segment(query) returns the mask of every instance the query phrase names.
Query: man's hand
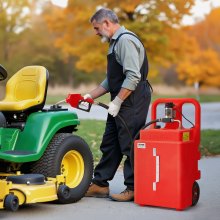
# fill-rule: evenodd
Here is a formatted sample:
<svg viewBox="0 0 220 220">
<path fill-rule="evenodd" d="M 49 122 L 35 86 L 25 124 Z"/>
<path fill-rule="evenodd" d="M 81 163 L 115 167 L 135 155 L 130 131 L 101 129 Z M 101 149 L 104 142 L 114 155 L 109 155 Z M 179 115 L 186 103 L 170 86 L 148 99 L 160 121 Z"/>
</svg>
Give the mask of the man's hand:
<svg viewBox="0 0 220 220">
<path fill-rule="evenodd" d="M 89 105 L 89 103 L 84 101 L 82 101 L 80 103 L 80 107 L 83 108 L 88 109 Z M 88 99 L 89 98 L 93 99 L 92 98 L 92 96 L 88 93 L 89 94 L 85 94 L 83 97 L 84 100 Z"/>
<path fill-rule="evenodd" d="M 123 104 L 123 100 L 121 100 L 117 95 L 113 101 L 109 103 L 108 113 L 114 117 L 115 117 L 117 116 L 121 106 L 122 102 Z"/>
</svg>

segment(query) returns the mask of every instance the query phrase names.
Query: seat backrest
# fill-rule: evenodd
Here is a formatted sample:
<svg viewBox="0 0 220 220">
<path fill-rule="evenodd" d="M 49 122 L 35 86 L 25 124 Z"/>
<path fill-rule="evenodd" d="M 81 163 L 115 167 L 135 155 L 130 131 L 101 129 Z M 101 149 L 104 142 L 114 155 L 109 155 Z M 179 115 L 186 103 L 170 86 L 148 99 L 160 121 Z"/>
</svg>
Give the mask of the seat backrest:
<svg viewBox="0 0 220 220">
<path fill-rule="evenodd" d="M 6 92 L 5 99 L 2 101 L 5 102 L 6 108 L 5 110 L 11 110 L 7 108 L 7 103 L 14 103 L 14 106 L 12 110 L 23 110 L 31 108 L 33 108 L 37 110 L 43 108 L 46 98 L 47 89 L 49 74 L 46 68 L 42 66 L 28 66 L 23 68 L 13 75 L 8 81 L 6 85 Z M 8 108 L 10 108 L 11 105 L 8 105 Z"/>
</svg>

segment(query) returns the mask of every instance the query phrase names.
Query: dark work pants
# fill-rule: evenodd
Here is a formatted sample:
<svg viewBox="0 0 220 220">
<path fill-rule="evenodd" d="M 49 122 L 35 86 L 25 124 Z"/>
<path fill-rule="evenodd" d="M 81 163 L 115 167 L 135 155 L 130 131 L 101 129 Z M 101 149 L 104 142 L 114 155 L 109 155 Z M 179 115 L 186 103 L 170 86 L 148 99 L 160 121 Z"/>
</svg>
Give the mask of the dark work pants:
<svg viewBox="0 0 220 220">
<path fill-rule="evenodd" d="M 108 116 L 105 131 L 102 142 L 100 148 L 102 152 L 102 157 L 99 163 L 96 167 L 94 173 L 94 178 L 92 182 L 100 186 L 109 186 L 108 181 L 112 180 L 122 159 L 123 155 L 125 155 L 126 159 L 124 163 L 124 185 L 129 189 L 134 190 L 134 176 L 133 169 L 130 162 L 130 151 L 132 142 L 130 137 L 124 125 L 117 116 L 115 118 L 109 115 Z M 143 127 L 145 123 L 151 98 L 149 90 L 148 95 L 147 95 L 141 100 L 135 100 L 135 96 L 130 96 L 128 101 L 124 103 L 121 108 L 119 113 L 121 117 L 125 120 L 133 138 L 137 132 Z"/>
</svg>

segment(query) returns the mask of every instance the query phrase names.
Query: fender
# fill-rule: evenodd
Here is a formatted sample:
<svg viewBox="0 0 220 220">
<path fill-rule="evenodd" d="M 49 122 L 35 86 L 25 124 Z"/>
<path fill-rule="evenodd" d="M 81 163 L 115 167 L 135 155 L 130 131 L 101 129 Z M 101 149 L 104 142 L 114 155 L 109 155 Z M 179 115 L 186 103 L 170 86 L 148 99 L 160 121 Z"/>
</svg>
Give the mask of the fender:
<svg viewBox="0 0 220 220">
<path fill-rule="evenodd" d="M 53 137 L 60 129 L 70 126 L 76 126 L 80 124 L 80 122 L 76 113 L 67 111 L 50 111 L 46 112 L 40 112 L 32 113 L 28 118 L 23 131 L 16 129 L 10 129 L 10 131 L 6 128 L 2 128 L 2 130 L 6 130 L 5 132 L 0 132 L 0 135 L 5 133 L 7 137 L 3 138 L 2 136 L 0 139 L 4 139 L 7 141 L 1 141 L 0 159 L 13 162 L 29 162 L 39 160 L 42 155 Z"/>
</svg>

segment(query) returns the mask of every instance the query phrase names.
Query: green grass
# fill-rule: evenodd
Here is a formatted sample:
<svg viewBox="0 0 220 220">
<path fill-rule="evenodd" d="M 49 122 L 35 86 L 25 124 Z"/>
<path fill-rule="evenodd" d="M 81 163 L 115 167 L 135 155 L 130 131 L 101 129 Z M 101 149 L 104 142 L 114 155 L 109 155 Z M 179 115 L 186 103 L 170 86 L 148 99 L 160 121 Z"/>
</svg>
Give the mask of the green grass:
<svg viewBox="0 0 220 220">
<path fill-rule="evenodd" d="M 201 151 L 202 155 L 206 156 L 219 155 L 220 155 L 220 130 L 202 130 L 201 135 Z"/>
<path fill-rule="evenodd" d="M 195 98 L 196 100 L 196 96 L 194 95 L 160 95 L 155 95 L 153 92 L 152 97 L 152 101 L 153 101 L 159 98 Z M 220 95 L 200 95 L 199 100 L 201 103 L 208 102 L 220 102 Z M 65 96 L 60 95 L 58 96 L 48 96 L 46 100 L 46 103 L 49 104 L 54 104 L 59 101 L 63 100 L 67 97 Z M 97 101 L 107 104 L 109 103 L 110 98 L 109 94 L 107 94 L 97 99 Z"/>
<path fill-rule="evenodd" d="M 91 150 L 93 154 L 95 164 L 98 162 L 101 156 L 101 152 L 99 149 L 104 131 L 105 127 L 105 121 L 97 120 L 83 120 L 79 121 L 81 122 L 79 126 L 78 127 L 78 131 L 75 133 L 84 139 L 90 147 Z"/>
<path fill-rule="evenodd" d="M 93 153 L 95 163 L 96 165 L 101 156 L 101 153 L 99 149 L 104 131 L 105 127 L 105 121 L 97 120 L 81 120 L 81 124 L 78 128 L 78 130 L 76 134 L 82 137 L 88 144 Z M 200 149 L 202 156 L 209 156 L 220 155 L 220 130 L 202 130 L 201 133 L 201 142 Z"/>
</svg>

